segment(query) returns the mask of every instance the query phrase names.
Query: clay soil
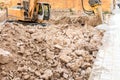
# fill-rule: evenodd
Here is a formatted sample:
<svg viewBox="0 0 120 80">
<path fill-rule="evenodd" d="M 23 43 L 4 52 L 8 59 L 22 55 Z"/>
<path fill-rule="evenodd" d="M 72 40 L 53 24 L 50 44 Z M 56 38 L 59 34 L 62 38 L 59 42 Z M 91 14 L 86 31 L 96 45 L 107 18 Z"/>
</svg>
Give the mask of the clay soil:
<svg viewBox="0 0 120 80">
<path fill-rule="evenodd" d="M 92 70 L 92 67 L 98 51 L 101 45 L 102 45 L 101 41 L 103 36 L 104 31 L 96 29 L 95 26 L 99 24 L 96 18 L 90 18 L 85 16 L 81 16 L 77 15 L 77 17 L 73 17 L 73 15 L 69 16 L 62 16 L 58 18 L 57 19 L 58 14 L 48 22 L 46 22 L 50 24 L 44 27 L 39 25 L 30 26 L 32 25 L 26 25 L 20 24 L 15 22 L 11 23 L 8 22 L 4 25 L 0 27 L 0 80 L 88 80 L 90 74 Z M 11 53 L 7 56 L 2 54 L 6 53 L 4 52 L 8 52 Z"/>
</svg>

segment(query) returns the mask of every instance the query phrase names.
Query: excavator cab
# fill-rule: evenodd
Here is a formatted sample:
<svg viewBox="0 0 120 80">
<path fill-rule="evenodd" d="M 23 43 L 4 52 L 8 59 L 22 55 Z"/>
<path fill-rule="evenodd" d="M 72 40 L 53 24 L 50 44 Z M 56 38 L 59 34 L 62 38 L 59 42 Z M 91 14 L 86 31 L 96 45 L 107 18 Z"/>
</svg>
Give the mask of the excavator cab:
<svg viewBox="0 0 120 80">
<path fill-rule="evenodd" d="M 34 11 L 33 9 L 32 20 L 30 21 L 39 21 L 37 22 L 44 20 L 49 20 L 50 16 L 50 4 L 41 2 L 37 2 L 34 8 L 33 7 Z M 24 17 L 25 15 L 28 19 L 29 13 L 29 6 L 30 6 L 29 2 L 25 1 L 23 3 L 25 12 L 24 13 Z"/>
<path fill-rule="evenodd" d="M 50 5 L 47 3 L 43 3 L 39 2 L 41 3 L 37 3 L 38 7 L 38 20 L 49 20 L 50 16 Z"/>
</svg>

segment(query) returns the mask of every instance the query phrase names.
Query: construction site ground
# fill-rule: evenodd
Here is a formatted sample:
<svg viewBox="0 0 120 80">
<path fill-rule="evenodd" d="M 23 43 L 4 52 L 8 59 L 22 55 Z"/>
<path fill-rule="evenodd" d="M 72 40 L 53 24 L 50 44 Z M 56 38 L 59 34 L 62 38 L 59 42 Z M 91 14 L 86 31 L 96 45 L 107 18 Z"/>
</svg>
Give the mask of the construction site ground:
<svg viewBox="0 0 120 80">
<path fill-rule="evenodd" d="M 120 40 L 119 42 L 120 38 L 120 22 L 119 24 L 120 18 L 120 10 L 116 5 L 116 9 L 113 11 L 114 15 L 112 15 L 109 21 L 109 25 L 105 25 L 105 24 L 98 26 L 100 28 L 106 30 L 106 31 L 104 35 L 103 42 L 102 40 L 103 45 L 100 49 L 98 53 L 97 58 L 95 61 L 93 69 L 91 75 L 90 80 L 120 80 Z"/>
<path fill-rule="evenodd" d="M 74 13 L 70 11 L 53 11 L 50 20 L 45 22 L 43 22 L 47 24 L 46 26 L 38 25 L 40 24 L 34 25 L 28 24 L 26 25 L 15 22 L 7 22 L 3 25 L 0 26 L 0 80 L 88 80 L 89 77 L 92 71 L 93 64 L 99 49 L 102 45 L 102 39 L 104 35 L 105 30 L 103 30 L 95 28 L 100 22 L 99 23 L 99 18 L 96 16 L 89 17 L 80 13 L 79 14 Z"/>
</svg>

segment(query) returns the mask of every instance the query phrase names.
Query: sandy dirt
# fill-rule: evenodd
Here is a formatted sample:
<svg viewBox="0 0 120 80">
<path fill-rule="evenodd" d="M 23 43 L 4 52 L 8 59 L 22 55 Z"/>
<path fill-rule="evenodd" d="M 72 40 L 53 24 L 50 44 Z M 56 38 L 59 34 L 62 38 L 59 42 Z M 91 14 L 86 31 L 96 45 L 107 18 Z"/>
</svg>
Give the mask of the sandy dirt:
<svg viewBox="0 0 120 80">
<path fill-rule="evenodd" d="M 91 20 L 88 20 L 89 18 L 84 16 L 80 16 L 78 17 L 64 17 L 60 18 L 57 20 L 53 19 L 49 21 L 50 25 L 43 27 L 39 25 L 32 26 L 28 25 L 24 26 L 23 24 L 15 23 L 17 22 L 11 23 L 9 23 L 9 22 L 4 25 L 0 27 L 0 79 L 3 80 L 88 80 L 89 76 L 91 72 L 94 61 L 95 58 L 100 46 L 102 45 L 101 40 L 103 36 L 103 30 L 98 30 L 92 26 L 98 25 Z M 96 25 L 91 24 L 90 23 L 89 25 L 90 21 Z M 7 55 L 1 55 L 3 54 L 9 54 Z"/>
</svg>

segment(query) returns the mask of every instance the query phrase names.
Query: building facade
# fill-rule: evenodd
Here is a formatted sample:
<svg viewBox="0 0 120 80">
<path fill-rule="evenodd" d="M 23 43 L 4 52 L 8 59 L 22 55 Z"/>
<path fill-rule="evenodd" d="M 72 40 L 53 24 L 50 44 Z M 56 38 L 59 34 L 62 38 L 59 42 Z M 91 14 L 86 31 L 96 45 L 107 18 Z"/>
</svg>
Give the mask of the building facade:
<svg viewBox="0 0 120 80">
<path fill-rule="evenodd" d="M 42 2 L 47 2 L 51 4 L 51 8 L 54 9 L 69 9 L 75 10 L 79 11 L 77 10 L 82 10 L 82 7 L 81 0 L 38 0 Z M 104 11 L 110 11 L 111 9 L 112 1 L 114 0 L 101 0 L 102 2 L 102 6 Z M 23 0 L 0 0 L 0 2 L 3 1 L 7 1 L 8 2 L 9 1 L 9 5 L 12 6 L 17 4 L 17 3 L 22 1 Z M 87 9 L 91 8 L 90 7 L 88 3 L 88 0 L 83 0 L 84 2 L 85 8 Z"/>
</svg>

